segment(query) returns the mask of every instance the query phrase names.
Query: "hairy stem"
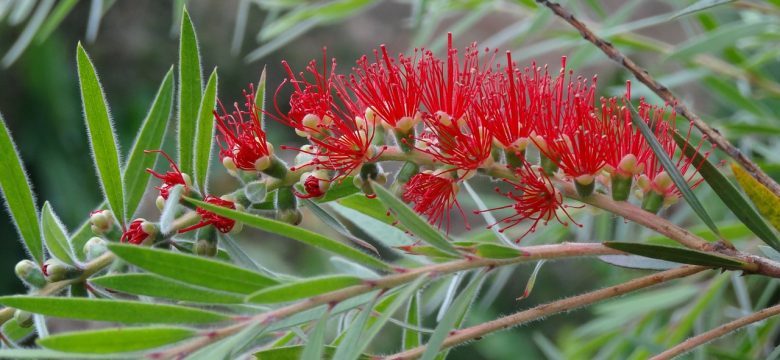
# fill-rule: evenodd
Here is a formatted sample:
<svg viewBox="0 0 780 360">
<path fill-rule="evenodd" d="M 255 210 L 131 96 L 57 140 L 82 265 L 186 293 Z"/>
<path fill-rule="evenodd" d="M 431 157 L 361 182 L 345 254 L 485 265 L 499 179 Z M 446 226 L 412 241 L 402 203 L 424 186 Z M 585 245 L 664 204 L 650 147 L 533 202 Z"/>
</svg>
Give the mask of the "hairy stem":
<svg viewBox="0 0 780 360">
<path fill-rule="evenodd" d="M 551 315 L 580 308 L 601 301 L 671 280 L 693 275 L 706 269 L 706 267 L 694 266 L 685 266 L 638 278 L 621 284 L 541 305 L 484 323 L 470 327 L 453 331 L 443 342 L 442 349 L 453 347 L 479 338 L 491 333 L 503 330 Z M 398 360 L 418 359 L 426 350 L 426 345 L 385 357 L 385 359 Z"/>
<path fill-rule="evenodd" d="M 779 314 L 780 314 L 780 305 L 775 305 L 744 317 L 740 318 L 698 335 L 690 338 L 679 344 L 649 359 L 652 360 L 662 360 L 669 359 L 687 352 L 694 348 L 751 324 Z"/>
<path fill-rule="evenodd" d="M 771 190 L 780 199 L 780 185 L 771 178 L 757 165 L 749 159 L 736 147 L 732 144 L 717 130 L 713 128 L 691 110 L 665 86 L 661 84 L 644 69 L 638 65 L 607 41 L 595 35 L 589 27 L 579 20 L 569 11 L 559 4 L 548 0 L 535 0 L 539 3 L 547 7 L 556 15 L 564 20 L 580 32 L 583 38 L 596 46 L 611 59 L 633 73 L 636 78 L 647 86 L 660 97 L 667 102 L 674 105 L 675 111 L 685 117 L 699 129 L 711 143 L 722 149 L 735 160 L 758 181 Z"/>
<path fill-rule="evenodd" d="M 536 260 L 586 256 L 614 255 L 623 253 L 597 243 L 561 243 L 563 244 L 533 246 L 523 247 L 524 255 L 507 259 L 497 259 L 471 258 L 411 269 L 405 272 L 388 275 L 380 278 L 365 281 L 365 283 L 309 298 L 283 307 L 256 315 L 244 321 L 214 331 L 210 331 L 202 336 L 178 346 L 159 352 L 149 354 L 148 358 L 159 359 L 165 359 L 184 356 L 202 347 L 222 338 L 232 335 L 251 325 L 259 323 L 270 323 L 318 306 L 328 304 L 332 305 L 356 296 L 378 290 L 393 288 L 413 281 L 421 276 L 437 276 L 477 268 L 495 267 Z"/>
</svg>

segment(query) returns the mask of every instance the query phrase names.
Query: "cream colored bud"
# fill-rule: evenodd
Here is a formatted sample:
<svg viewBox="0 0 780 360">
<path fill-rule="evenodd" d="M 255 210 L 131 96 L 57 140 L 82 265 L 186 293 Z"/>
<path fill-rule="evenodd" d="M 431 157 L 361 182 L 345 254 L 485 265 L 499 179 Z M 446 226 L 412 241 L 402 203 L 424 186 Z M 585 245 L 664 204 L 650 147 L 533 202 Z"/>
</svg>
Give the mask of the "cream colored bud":
<svg viewBox="0 0 780 360">
<path fill-rule="evenodd" d="M 595 179 L 596 178 L 592 175 L 588 174 L 584 174 L 584 175 L 577 176 L 574 180 L 581 185 L 589 185 L 593 183 Z"/>
<path fill-rule="evenodd" d="M 653 178 L 653 182 L 657 190 L 658 190 L 662 193 L 666 193 L 674 184 L 670 176 L 664 170 Z"/>
<path fill-rule="evenodd" d="M 307 129 L 316 129 L 320 123 L 322 121 L 321 120 L 317 115 L 313 114 L 308 114 L 306 115 L 305 115 L 301 122 L 303 126 Z"/>
<path fill-rule="evenodd" d="M 452 121 L 450 115 L 442 111 L 438 111 L 436 114 L 437 119 L 439 123 L 445 126 L 449 126 L 452 125 Z"/>
<path fill-rule="evenodd" d="M 269 156 L 262 156 L 255 161 L 254 166 L 257 171 L 263 171 L 267 169 L 271 166 L 272 162 L 272 158 Z"/>
<path fill-rule="evenodd" d="M 192 187 L 192 182 L 191 178 L 188 174 L 184 173 L 182 173 L 182 177 L 184 181 L 185 185 L 185 187 L 190 188 Z"/>
<path fill-rule="evenodd" d="M 634 154 L 626 154 L 621 160 L 618 165 L 618 169 L 626 175 L 630 175 L 637 174 L 639 170 L 637 164 L 638 164 L 638 160 Z"/>
<path fill-rule="evenodd" d="M 238 169 L 232 157 L 223 157 L 222 162 L 222 163 L 226 170 L 234 172 Z"/>
</svg>

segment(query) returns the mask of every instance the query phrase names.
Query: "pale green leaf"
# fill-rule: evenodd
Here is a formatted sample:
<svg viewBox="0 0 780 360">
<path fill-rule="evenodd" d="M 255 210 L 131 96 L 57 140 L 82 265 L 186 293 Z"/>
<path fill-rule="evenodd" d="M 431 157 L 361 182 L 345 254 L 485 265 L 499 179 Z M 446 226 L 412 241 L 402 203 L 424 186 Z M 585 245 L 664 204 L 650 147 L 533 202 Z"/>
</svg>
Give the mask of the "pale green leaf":
<svg viewBox="0 0 780 360">
<path fill-rule="evenodd" d="M 247 297 L 247 302 L 256 303 L 276 303 L 296 300 L 314 296 L 334 291 L 351 286 L 360 284 L 364 281 L 358 277 L 342 275 L 316 277 L 294 282 L 280 284 L 262 289 L 252 294 Z"/>
<path fill-rule="evenodd" d="M 209 78 L 201 100 L 199 113 L 197 123 L 195 147 L 194 172 L 195 184 L 202 193 L 208 193 L 207 188 L 207 183 L 209 168 L 213 146 L 214 136 L 214 119 L 213 110 L 215 109 L 217 98 L 218 77 L 216 66 Z"/>
<path fill-rule="evenodd" d="M 325 332 L 330 314 L 330 312 L 326 311 L 317 323 L 314 329 L 310 334 L 300 357 L 301 360 L 322 360 L 325 348 Z"/>
<path fill-rule="evenodd" d="M 105 354 L 136 351 L 154 348 L 180 341 L 194 336 L 198 333 L 192 329 L 172 327 L 125 327 L 63 333 L 36 340 L 38 344 L 47 348 L 61 351 Z"/>
<path fill-rule="evenodd" d="M 205 303 L 222 303 L 226 304 L 239 303 L 243 303 L 243 297 L 236 294 L 187 285 L 179 282 L 151 274 L 139 273 L 131 274 L 114 274 L 90 279 L 90 283 L 118 292 L 183 301 Z"/>
<path fill-rule="evenodd" d="M 42 209 L 41 216 L 41 225 L 43 237 L 47 247 L 51 255 L 63 262 L 70 265 L 75 265 L 76 263 L 73 257 L 73 252 L 70 246 L 66 230 L 57 216 L 53 211 L 49 202 L 45 202 Z"/>
</svg>

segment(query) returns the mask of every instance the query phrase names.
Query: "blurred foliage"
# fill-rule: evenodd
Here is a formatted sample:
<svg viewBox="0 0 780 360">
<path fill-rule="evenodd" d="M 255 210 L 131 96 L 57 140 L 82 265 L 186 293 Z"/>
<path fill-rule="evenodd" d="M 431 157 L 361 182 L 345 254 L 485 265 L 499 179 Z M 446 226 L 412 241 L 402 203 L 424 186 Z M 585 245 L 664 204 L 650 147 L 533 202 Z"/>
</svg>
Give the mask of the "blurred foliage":
<svg viewBox="0 0 780 360">
<path fill-rule="evenodd" d="M 81 117 L 75 68 L 75 42 L 87 41 L 112 107 L 120 144 L 130 144 L 153 96 L 156 84 L 176 57 L 178 10 L 185 1 L 140 1 L 0 0 L 0 49 L 5 69 L 0 70 L 0 107 L 21 152 L 40 200 L 72 211 L 59 213 L 68 229 L 74 229 L 100 201 Z M 220 99 L 236 99 L 247 83 L 256 81 L 263 64 L 269 64 L 269 85 L 273 89 L 282 77 L 280 58 L 299 65 L 318 56 L 323 45 L 348 68 L 351 60 L 384 42 L 395 52 L 424 47 L 439 51 L 446 45 L 444 33 L 452 31 L 459 43 L 478 41 L 481 47 L 511 49 L 516 62 L 550 63 L 554 69 L 562 54 L 568 56 L 568 64 L 585 77 L 597 73 L 607 96 L 623 93 L 629 75 L 534 1 L 478 1 L 416 0 L 393 2 L 342 0 L 326 2 L 280 0 L 192 1 L 187 2 L 200 35 L 204 69 L 220 66 Z M 780 174 L 780 1 L 693 1 L 588 0 L 565 2 L 581 19 L 648 70 L 777 179 Z M 453 359 L 496 358 L 605 359 L 642 359 L 689 336 L 778 302 L 777 280 L 724 274 L 711 279 L 699 278 L 617 299 L 591 308 L 490 336 L 450 352 Z M 491 274 L 473 308 L 468 324 L 490 320 L 503 314 L 635 277 L 641 270 L 620 270 L 591 258 L 546 264 L 541 270 L 530 298 L 518 300 L 534 267 L 522 265 Z M 573 241 L 642 241 L 669 243 L 648 230 L 605 214 L 577 210 L 575 216 L 585 227 L 574 234 L 554 225 L 523 240 L 527 244 Z M 240 243 L 269 268 L 303 276 L 319 274 L 336 266 L 319 253 L 246 230 Z M 697 359 L 778 358 L 778 319 L 769 319 L 734 335 L 697 349 L 688 358 Z M 725 236 L 743 250 L 754 250 L 759 243 L 704 185 L 696 193 Z M 16 261 L 24 256 L 6 216 L 0 222 L 3 237 L 0 273 L 10 274 Z M 666 212 L 673 222 L 696 228 L 700 222 L 685 205 Z M 21 284 L 12 276 L 4 276 L 0 285 L 2 294 L 23 292 Z M 498 203 L 487 181 L 472 184 L 489 204 Z M 636 84 L 631 93 L 658 102 L 658 97 Z M 357 221 L 342 221 L 360 237 L 370 239 Z M 271 138 L 296 141 L 273 123 Z M 314 215 L 307 212 L 304 226 L 322 228 Z M 216 189 L 227 188 L 227 175 L 211 184 Z M 441 280 L 436 294 L 445 293 L 449 279 Z M 371 349 L 376 352 L 391 351 L 395 343 Z M 435 317 L 436 308 L 425 308 L 423 313 Z M 167 143 L 173 144 L 173 131 L 169 128 Z M 474 207 L 464 193 L 464 206 Z"/>
</svg>

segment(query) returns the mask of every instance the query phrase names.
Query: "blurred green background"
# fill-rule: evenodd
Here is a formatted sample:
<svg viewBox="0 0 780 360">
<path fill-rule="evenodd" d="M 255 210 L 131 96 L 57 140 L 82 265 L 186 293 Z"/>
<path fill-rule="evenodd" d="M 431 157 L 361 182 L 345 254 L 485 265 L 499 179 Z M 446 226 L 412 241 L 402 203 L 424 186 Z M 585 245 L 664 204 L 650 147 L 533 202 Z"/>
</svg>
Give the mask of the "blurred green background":
<svg viewBox="0 0 780 360">
<path fill-rule="evenodd" d="M 569 56 L 569 65 L 586 78 L 598 73 L 602 96 L 621 94 L 629 76 L 544 9 L 537 9 L 532 1 L 338 1 L 336 11 L 317 2 L 192 0 L 187 3 L 199 37 L 204 73 L 219 67 L 219 97 L 227 104 L 239 99 L 243 89 L 258 79 L 261 68 L 267 64 L 271 94 L 284 77 L 280 63 L 284 58 L 296 69 L 302 69 L 310 58 L 320 58 L 323 45 L 339 61 L 341 71 L 346 72 L 357 58 L 384 43 L 393 52 L 404 52 L 419 45 L 441 51 L 448 31 L 454 32 L 459 46 L 478 40 L 481 46 L 513 50 L 515 60 L 524 65 L 533 59 L 557 69 L 562 55 Z M 101 195 L 91 161 L 82 116 L 75 65 L 76 42 L 83 41 L 99 72 L 123 149 L 127 151 L 165 72 L 178 60 L 175 10 L 183 1 L 136 0 L 98 1 L 103 8 L 95 10 L 95 1 L 78 1 L 60 25 L 45 41 L 32 43 L 11 66 L 0 70 L 0 108 L 25 162 L 40 203 L 48 199 L 69 229 L 75 229 L 100 201 Z M 775 176 L 780 162 L 780 108 L 778 2 L 720 1 L 724 5 L 687 14 L 686 7 L 702 1 L 654 1 L 593 0 L 567 2 L 574 12 L 648 69 L 707 120 L 711 121 Z M 670 339 L 660 334 L 708 328 L 776 298 L 776 283 L 761 279 L 732 277 L 727 274 L 715 281 L 683 282 L 652 293 L 655 297 L 629 297 L 598 308 L 566 314 L 486 338 L 452 352 L 452 358 L 622 358 L 643 356 L 632 349 L 640 347 L 656 350 Z M 518 301 L 534 264 L 520 265 L 498 273 L 487 283 L 470 316 L 472 324 L 538 304 L 569 296 L 638 276 L 645 271 L 617 268 L 595 259 L 561 261 L 543 266 L 530 298 Z M 270 268 L 298 275 L 312 275 L 335 268 L 321 253 L 246 230 L 241 242 Z M 561 241 L 643 240 L 653 234 L 606 214 L 577 211 L 577 219 L 585 226 L 572 233 L 552 225 L 523 241 L 528 244 Z M 733 342 L 727 342 L 693 354 L 697 358 L 750 358 L 755 354 L 769 356 L 777 335 L 776 321 Z M 0 295 L 24 292 L 12 269 L 25 255 L 5 212 L 0 218 Z M 755 249 L 756 241 L 712 195 L 705 185 L 696 192 L 727 234 L 743 249 Z M 0 19 L 0 54 L 8 50 L 21 37 L 32 11 L 17 25 Z M 700 223 L 683 204 L 665 212 L 673 221 L 698 229 Z M 290 131 L 272 123 L 270 137 L 276 144 L 297 141 Z M 490 205 L 503 204 L 487 182 L 474 183 Z M 218 166 L 218 177 L 212 179 L 214 193 L 234 185 Z M 157 215 L 150 196 L 141 215 L 154 219 Z M 766 340 L 764 347 L 743 349 L 759 336 Z M 634 94 L 656 98 L 635 81 Z M 87 41 L 88 27 L 99 28 L 95 41 Z M 319 226 L 315 218 L 308 213 L 304 226 Z M 395 345 L 387 342 L 374 351 L 392 351 Z M 472 225 L 481 229 L 482 220 L 474 215 Z M 173 143 L 173 129 L 169 129 L 167 144 Z M 469 198 L 462 198 L 467 207 L 474 208 Z"/>
</svg>

